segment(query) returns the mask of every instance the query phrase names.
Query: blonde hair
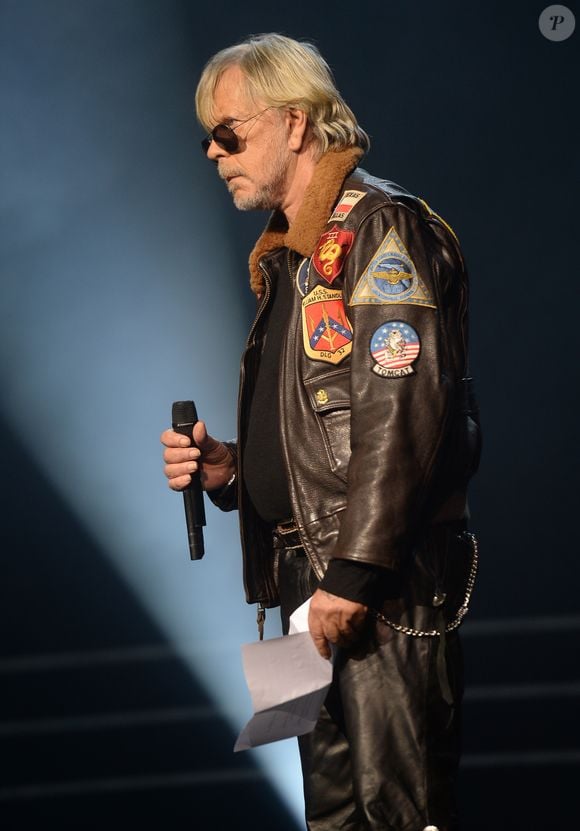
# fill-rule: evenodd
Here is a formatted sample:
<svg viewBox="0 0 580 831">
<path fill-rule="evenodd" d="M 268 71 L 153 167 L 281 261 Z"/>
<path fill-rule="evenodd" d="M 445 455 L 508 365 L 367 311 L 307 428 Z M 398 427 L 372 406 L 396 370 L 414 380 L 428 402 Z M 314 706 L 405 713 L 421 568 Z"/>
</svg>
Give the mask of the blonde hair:
<svg viewBox="0 0 580 831">
<path fill-rule="evenodd" d="M 215 125 L 213 110 L 214 93 L 222 74 L 231 66 L 238 66 L 245 77 L 247 94 L 253 102 L 262 101 L 269 107 L 291 107 L 302 110 L 306 113 L 316 143 L 320 151 L 350 147 L 359 147 L 366 151 L 370 148 L 370 138 L 358 124 L 354 115 L 337 90 L 331 70 L 316 47 L 310 43 L 300 42 L 276 33 L 269 33 L 250 37 L 241 43 L 220 51 L 209 60 L 203 71 L 196 92 L 196 110 L 199 121 L 208 130 Z"/>
</svg>

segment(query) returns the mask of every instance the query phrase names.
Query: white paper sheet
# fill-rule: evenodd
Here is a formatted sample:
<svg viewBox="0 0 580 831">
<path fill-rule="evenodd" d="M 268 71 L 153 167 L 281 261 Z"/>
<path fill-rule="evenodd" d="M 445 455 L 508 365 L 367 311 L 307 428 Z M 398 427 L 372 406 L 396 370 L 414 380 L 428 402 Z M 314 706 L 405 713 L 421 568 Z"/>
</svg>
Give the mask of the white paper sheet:
<svg viewBox="0 0 580 831">
<path fill-rule="evenodd" d="M 289 624 L 289 633 L 290 635 L 302 632 L 309 632 L 308 620 L 311 598 L 308 598 L 305 602 L 294 611 L 290 617 Z"/>
<path fill-rule="evenodd" d="M 254 715 L 241 732 L 234 747 L 234 752 L 306 733 L 313 729 L 332 679 L 332 662 L 321 657 L 315 646 L 307 627 L 309 600 L 293 613 L 290 620 L 290 634 L 283 637 L 242 645 L 242 655 L 245 675 L 252 700 Z"/>
</svg>

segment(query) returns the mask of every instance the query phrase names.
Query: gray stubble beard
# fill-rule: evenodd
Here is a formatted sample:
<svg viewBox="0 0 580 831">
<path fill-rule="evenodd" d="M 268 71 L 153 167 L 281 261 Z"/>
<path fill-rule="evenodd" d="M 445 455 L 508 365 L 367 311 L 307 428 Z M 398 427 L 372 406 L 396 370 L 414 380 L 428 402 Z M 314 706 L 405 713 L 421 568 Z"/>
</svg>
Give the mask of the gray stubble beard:
<svg viewBox="0 0 580 831">
<path fill-rule="evenodd" d="M 241 194 L 237 196 L 235 191 L 231 193 L 236 208 L 243 211 L 256 210 L 273 210 L 280 207 L 285 190 L 288 170 L 288 160 L 283 151 L 278 150 L 276 156 L 268 163 L 271 167 L 271 174 L 267 182 L 252 195 L 245 196 Z"/>
</svg>

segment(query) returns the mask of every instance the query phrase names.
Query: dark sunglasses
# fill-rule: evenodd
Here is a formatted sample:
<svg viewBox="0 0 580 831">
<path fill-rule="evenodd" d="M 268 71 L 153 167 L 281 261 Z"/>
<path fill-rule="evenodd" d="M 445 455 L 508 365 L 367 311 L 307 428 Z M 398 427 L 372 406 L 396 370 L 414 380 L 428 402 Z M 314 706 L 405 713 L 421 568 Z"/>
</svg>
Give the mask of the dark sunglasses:
<svg viewBox="0 0 580 831">
<path fill-rule="evenodd" d="M 240 140 L 234 131 L 244 124 L 258 117 L 272 107 L 268 107 L 252 116 L 244 120 L 238 122 L 233 128 L 225 124 L 217 124 L 205 138 L 201 142 L 202 150 L 206 156 L 213 140 L 220 148 L 231 154 L 236 153 L 239 149 Z"/>
</svg>

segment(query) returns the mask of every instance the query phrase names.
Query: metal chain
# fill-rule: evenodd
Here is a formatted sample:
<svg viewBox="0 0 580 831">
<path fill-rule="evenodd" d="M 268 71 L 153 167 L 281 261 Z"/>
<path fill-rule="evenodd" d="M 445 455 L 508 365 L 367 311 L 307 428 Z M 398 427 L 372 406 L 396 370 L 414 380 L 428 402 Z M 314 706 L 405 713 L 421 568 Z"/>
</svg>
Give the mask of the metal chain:
<svg viewBox="0 0 580 831">
<path fill-rule="evenodd" d="M 467 580 L 466 589 L 463 602 L 459 608 L 455 617 L 445 628 L 445 633 L 451 632 L 459 627 L 468 611 L 469 605 L 477 574 L 479 559 L 479 551 L 478 542 L 474 534 L 470 532 L 464 532 L 464 536 L 468 538 L 471 544 L 472 550 L 472 556 L 470 570 Z M 399 624 L 389 620 L 381 613 L 374 610 L 370 610 L 370 614 L 378 621 L 398 632 L 413 637 L 421 638 L 428 637 L 439 637 L 442 633 L 437 629 L 428 630 L 421 630 Z"/>
</svg>

